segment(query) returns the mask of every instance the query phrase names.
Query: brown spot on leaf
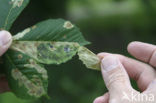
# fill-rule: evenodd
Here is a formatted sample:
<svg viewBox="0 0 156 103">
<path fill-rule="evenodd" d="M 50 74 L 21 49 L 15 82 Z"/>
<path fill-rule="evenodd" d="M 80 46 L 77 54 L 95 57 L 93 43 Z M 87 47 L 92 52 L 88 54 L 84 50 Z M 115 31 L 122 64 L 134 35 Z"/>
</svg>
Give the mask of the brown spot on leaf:
<svg viewBox="0 0 156 103">
<path fill-rule="evenodd" d="M 74 27 L 72 23 L 69 21 L 67 21 L 65 22 L 63 27 L 67 29 L 70 29 Z"/>
<path fill-rule="evenodd" d="M 34 29 L 38 26 L 35 25 L 31 27 L 33 28 L 31 29 Z"/>
<path fill-rule="evenodd" d="M 22 59 L 23 57 L 22 53 L 21 55 L 20 53 L 18 56 L 18 59 Z"/>
</svg>

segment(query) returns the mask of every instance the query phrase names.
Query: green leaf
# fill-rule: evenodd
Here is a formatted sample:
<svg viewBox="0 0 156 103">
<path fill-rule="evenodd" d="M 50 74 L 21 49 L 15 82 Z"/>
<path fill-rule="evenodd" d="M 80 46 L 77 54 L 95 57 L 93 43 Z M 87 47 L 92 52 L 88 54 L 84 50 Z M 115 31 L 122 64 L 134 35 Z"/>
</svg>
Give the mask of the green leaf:
<svg viewBox="0 0 156 103">
<path fill-rule="evenodd" d="M 31 27 L 26 29 L 20 33 L 19 33 L 13 37 L 14 40 L 23 41 L 59 41 L 72 42 L 76 42 L 80 44 L 81 45 L 85 45 L 90 43 L 83 38 L 82 34 L 78 28 L 70 22 L 68 21 L 66 21 L 62 19 L 50 19 L 45 21 L 44 21 L 37 24 Z"/>
<path fill-rule="evenodd" d="M 5 65 L 4 63 L 6 70 L 7 76 L 9 85 L 11 89 L 16 95 L 17 96 L 23 99 L 31 99 L 38 98 L 45 95 L 45 96 L 47 95 L 48 79 L 47 72 L 44 68 L 43 65 L 37 63 L 35 60 L 28 56 L 20 52 L 15 51 L 11 50 L 9 50 L 5 56 L 7 58 L 3 59 L 5 60 Z"/>
<path fill-rule="evenodd" d="M 79 59 L 85 64 L 87 68 L 93 69 L 96 70 L 100 70 L 100 59 L 96 56 L 98 55 L 96 55 L 92 52 L 86 48 L 84 47 L 80 47 L 78 50 Z"/>
<path fill-rule="evenodd" d="M 80 45 L 85 45 L 89 43 L 83 37 L 81 33 L 77 27 L 75 25 L 71 24 L 71 22 L 60 19 L 55 20 L 49 19 L 51 20 L 44 21 L 24 30 L 13 37 L 13 42 L 7 53 L 6 53 L 4 58 L 5 62 L 5 66 L 8 79 L 9 85 L 11 89 L 15 94 L 17 96 L 24 99 L 29 99 L 38 98 L 47 94 L 47 87 L 48 83 L 46 70 L 44 68 L 41 64 L 59 64 L 64 63 L 71 59 L 77 52 Z M 35 84 L 38 83 L 39 81 L 39 84 Z"/>
<path fill-rule="evenodd" d="M 29 0 L 0 0 L 0 29 L 2 29 L 9 30 L 13 23 L 22 11 L 26 6 L 28 4 Z"/>
<path fill-rule="evenodd" d="M 18 51 L 31 57 L 37 61 L 44 64 L 60 64 L 65 62 L 69 60 L 76 54 L 79 47 L 79 44 L 78 43 L 70 42 L 60 42 L 44 41 L 14 41 L 11 47 L 9 48 L 15 51 Z"/>
</svg>

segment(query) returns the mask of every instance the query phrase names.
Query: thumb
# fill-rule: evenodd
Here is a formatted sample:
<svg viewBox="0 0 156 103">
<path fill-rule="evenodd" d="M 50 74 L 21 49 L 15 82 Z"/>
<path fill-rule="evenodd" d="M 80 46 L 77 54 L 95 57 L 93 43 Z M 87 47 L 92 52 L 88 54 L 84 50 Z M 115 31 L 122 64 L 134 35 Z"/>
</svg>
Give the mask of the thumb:
<svg viewBox="0 0 156 103">
<path fill-rule="evenodd" d="M 132 89 L 132 88 L 130 84 L 130 81 L 128 75 L 123 66 L 120 62 L 118 58 L 114 56 L 110 55 L 105 57 L 104 58 L 101 62 L 102 74 L 107 87 L 111 96 L 113 95 L 117 95 L 122 93 L 120 92 L 128 92 L 126 91 Z"/>
<path fill-rule="evenodd" d="M 12 41 L 12 37 L 10 33 L 6 31 L 0 31 L 0 57 L 3 53 L 4 55 L 4 51 L 5 53 L 9 47 L 10 46 Z"/>
</svg>

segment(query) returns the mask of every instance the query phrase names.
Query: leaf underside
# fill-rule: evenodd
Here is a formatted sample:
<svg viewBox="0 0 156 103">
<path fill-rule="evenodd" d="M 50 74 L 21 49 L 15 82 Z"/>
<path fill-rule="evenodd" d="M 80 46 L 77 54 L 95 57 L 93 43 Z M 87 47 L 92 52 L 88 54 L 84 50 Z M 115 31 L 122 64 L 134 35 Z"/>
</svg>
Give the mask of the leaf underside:
<svg viewBox="0 0 156 103">
<path fill-rule="evenodd" d="M 80 48 L 79 46 L 78 52 L 79 58 L 86 66 L 88 68 L 96 70 L 100 70 L 100 60 L 97 55 L 96 55 L 92 52 L 86 48 L 82 46 Z"/>
</svg>

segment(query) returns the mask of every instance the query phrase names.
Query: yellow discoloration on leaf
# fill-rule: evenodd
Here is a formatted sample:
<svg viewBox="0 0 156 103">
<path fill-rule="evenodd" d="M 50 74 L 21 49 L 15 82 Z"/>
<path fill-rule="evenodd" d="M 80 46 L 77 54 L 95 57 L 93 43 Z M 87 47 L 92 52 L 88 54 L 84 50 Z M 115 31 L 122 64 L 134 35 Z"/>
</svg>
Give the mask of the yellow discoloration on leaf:
<svg viewBox="0 0 156 103">
<path fill-rule="evenodd" d="M 38 73 L 42 74 L 42 78 L 46 80 L 48 77 L 47 72 L 44 68 L 39 65 L 32 59 L 29 60 L 30 64 L 25 64 L 24 67 L 30 68 L 34 68 Z"/>
<path fill-rule="evenodd" d="M 33 59 L 29 59 L 29 63 L 33 65 L 37 64 L 36 63 Z"/>
<path fill-rule="evenodd" d="M 33 79 L 30 80 L 34 82 L 39 86 L 42 86 L 42 82 L 40 78 L 37 77 L 39 76 L 33 75 Z"/>
<path fill-rule="evenodd" d="M 37 82 L 39 81 L 40 85 L 36 85 L 30 80 L 25 76 L 17 69 L 13 69 L 11 73 L 14 79 L 18 81 L 19 85 L 19 86 L 23 86 L 24 85 L 28 90 L 28 94 L 32 96 L 39 97 L 40 97 L 45 94 L 46 94 L 45 90 L 44 90 L 42 82 L 40 82 L 41 80 L 34 81 Z M 36 80 L 36 78 L 33 79 Z"/>
<path fill-rule="evenodd" d="M 37 62 L 47 64 L 59 64 L 64 62 L 69 59 L 70 59 L 76 54 L 77 50 L 77 49 L 79 45 L 78 43 L 70 42 L 59 42 L 43 41 L 14 41 L 11 46 L 10 49 L 17 51 L 18 51 L 31 57 L 37 61 Z"/>
<path fill-rule="evenodd" d="M 83 62 L 86 66 L 86 67 L 91 69 L 100 70 L 100 59 L 96 56 L 98 55 L 96 55 L 92 52 L 86 48 L 84 47 L 79 47 L 78 51 L 79 59 L 83 61 Z"/>
<path fill-rule="evenodd" d="M 59 64 L 64 62 L 67 57 L 67 60 L 70 56 L 70 58 L 76 54 L 78 51 L 79 59 L 83 61 L 83 62 L 86 66 L 86 67 L 91 69 L 100 70 L 100 60 L 96 55 L 86 48 L 76 43 L 70 42 L 58 42 L 40 41 L 30 41 L 32 42 L 26 41 L 14 41 L 13 44 L 10 49 L 12 49 L 16 51 L 22 52 L 22 53 L 27 55 L 33 58 L 32 61 L 30 58 L 29 63 L 31 63 L 24 66 L 31 67 L 35 68 L 39 73 L 41 73 L 45 71 L 41 71 L 41 70 L 45 69 L 41 67 L 35 62 L 33 61 L 35 60 L 40 63 L 49 64 Z M 46 77 L 45 73 L 43 73 L 43 77 L 46 78 Z M 72 53 L 74 54 L 71 54 Z"/>
<path fill-rule="evenodd" d="M 28 55 L 31 57 L 37 58 L 37 46 L 36 45 L 38 44 L 31 42 L 20 42 L 20 43 L 16 41 L 14 42 L 13 43 L 13 44 L 10 48 L 16 51 L 18 51 Z"/>
<path fill-rule="evenodd" d="M 13 40 L 17 40 L 23 37 L 32 30 L 29 28 L 28 28 L 23 31 L 19 33 L 14 36 L 13 35 Z"/>
<path fill-rule="evenodd" d="M 22 53 L 21 55 L 20 53 L 18 56 L 18 59 L 22 59 L 23 57 Z"/>
<path fill-rule="evenodd" d="M 32 30 L 36 29 L 38 27 L 35 25 L 31 27 L 26 29 L 19 33 L 14 36 L 13 35 L 13 40 L 18 40 L 22 38 L 23 37 Z"/>
<path fill-rule="evenodd" d="M 13 8 L 17 7 L 21 7 L 24 1 L 25 0 L 11 0 L 11 4 L 13 5 Z"/>
<path fill-rule="evenodd" d="M 15 80 L 19 80 L 18 79 L 22 74 L 17 68 L 12 70 L 12 75 Z"/>
<path fill-rule="evenodd" d="M 64 28 L 68 29 L 72 29 L 74 26 L 70 21 L 66 21 L 63 26 Z"/>
</svg>

